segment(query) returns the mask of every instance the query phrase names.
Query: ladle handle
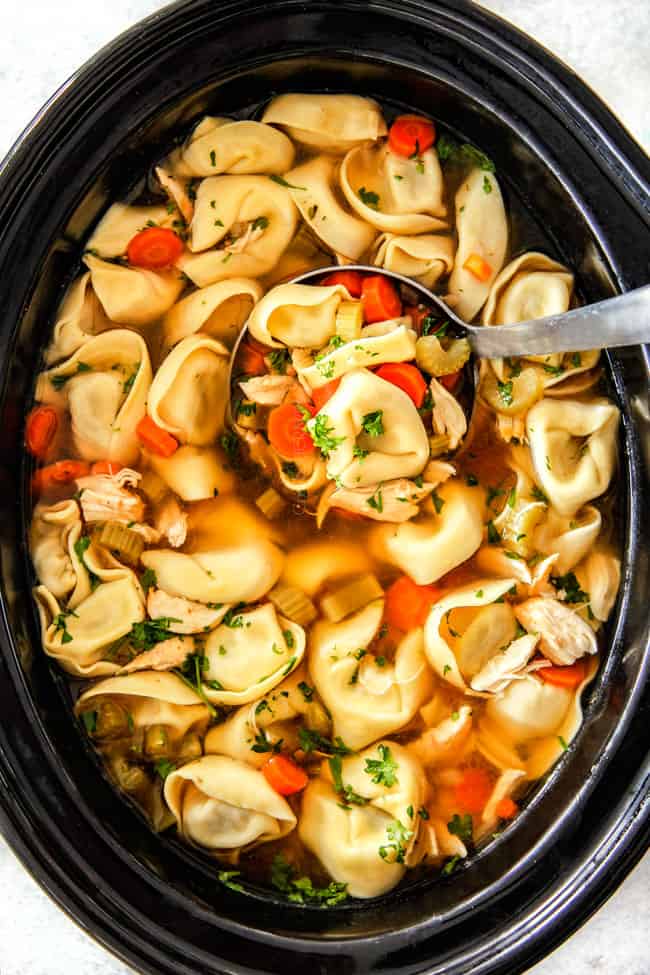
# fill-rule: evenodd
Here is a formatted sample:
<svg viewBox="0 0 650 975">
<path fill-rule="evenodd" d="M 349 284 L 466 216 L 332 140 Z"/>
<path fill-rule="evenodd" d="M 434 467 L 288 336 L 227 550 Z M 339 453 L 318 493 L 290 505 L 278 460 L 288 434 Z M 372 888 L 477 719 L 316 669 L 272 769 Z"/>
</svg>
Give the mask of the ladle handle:
<svg viewBox="0 0 650 975">
<path fill-rule="evenodd" d="M 470 328 L 470 341 L 474 352 L 481 357 L 492 358 L 533 354 L 538 355 L 612 347 L 638 345 L 650 342 L 650 284 L 621 295 L 560 314 L 507 326 Z"/>
</svg>

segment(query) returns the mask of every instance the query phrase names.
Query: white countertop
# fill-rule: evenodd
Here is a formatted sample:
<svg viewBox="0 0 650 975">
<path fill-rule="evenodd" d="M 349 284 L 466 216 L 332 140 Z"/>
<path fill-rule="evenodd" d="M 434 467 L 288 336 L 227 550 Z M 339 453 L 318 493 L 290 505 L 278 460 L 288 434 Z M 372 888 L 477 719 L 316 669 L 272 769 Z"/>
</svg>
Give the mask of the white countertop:
<svg viewBox="0 0 650 975">
<path fill-rule="evenodd" d="M 650 115 L 647 105 L 650 82 L 650 4 L 636 0 L 487 0 L 484 5 L 529 32 L 577 71 L 609 104 L 641 144 L 650 148 Z M 146 15 L 166 5 L 158 0 L 113 0 L 92 4 L 84 0 L 19 0 L 6 9 L 0 39 L 0 157 L 43 103 L 68 76 L 102 45 Z M 128 975 L 130 970 L 99 947 L 58 909 L 37 886 L 0 839 L 0 975 Z M 584 927 L 548 958 L 530 970 L 529 975 L 650 975 L 650 857 L 646 857 L 611 899 Z"/>
</svg>

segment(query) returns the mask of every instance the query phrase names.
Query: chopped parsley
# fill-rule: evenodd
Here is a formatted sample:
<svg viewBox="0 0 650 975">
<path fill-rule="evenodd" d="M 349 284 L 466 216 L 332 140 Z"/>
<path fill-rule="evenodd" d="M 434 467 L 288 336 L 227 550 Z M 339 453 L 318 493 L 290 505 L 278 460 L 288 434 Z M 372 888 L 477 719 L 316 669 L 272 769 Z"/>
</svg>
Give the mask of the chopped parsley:
<svg viewBox="0 0 650 975">
<path fill-rule="evenodd" d="M 61 641 L 62 644 L 66 644 L 72 642 L 73 638 L 67 630 L 67 625 L 66 618 L 71 615 L 75 616 L 79 615 L 71 610 L 61 612 L 54 617 L 51 624 L 55 627 L 54 632 L 55 634 L 60 631 L 62 632 Z"/>
<path fill-rule="evenodd" d="M 308 210 L 308 217 L 311 221 L 312 220 L 314 219 L 318 210 L 318 206 L 319 205 L 315 204 L 311 206 L 310 206 Z"/>
<path fill-rule="evenodd" d="M 94 590 L 99 585 L 101 580 L 95 573 L 90 570 L 85 561 L 84 556 L 91 543 L 91 540 L 89 536 L 81 535 L 75 542 L 73 547 L 79 561 L 87 571 L 92 590 Z"/>
<path fill-rule="evenodd" d="M 318 751 L 328 755 L 348 755 L 353 752 L 343 741 L 338 735 L 333 741 L 326 738 L 315 731 L 303 727 L 298 730 L 298 735 L 300 746 L 304 752 L 309 753 L 314 751 Z"/>
<path fill-rule="evenodd" d="M 372 783 L 383 785 L 389 789 L 398 782 L 396 774 L 398 763 L 394 760 L 388 747 L 380 744 L 378 750 L 380 757 L 379 759 L 366 759 L 365 764 L 365 772 L 370 775 Z"/>
<path fill-rule="evenodd" d="M 259 729 L 255 737 L 255 742 L 251 747 L 252 751 L 259 754 L 269 752 L 278 753 L 281 749 L 282 739 L 279 739 L 276 743 L 271 743 L 268 739 L 264 729 Z"/>
<path fill-rule="evenodd" d="M 329 417 L 323 413 L 319 413 L 309 425 L 309 432 L 315 445 L 326 459 L 330 454 L 336 448 L 345 441 L 345 437 L 337 437 L 333 436 L 333 427 L 331 426 Z M 306 415 L 311 419 L 309 412 L 305 410 Z"/>
<path fill-rule="evenodd" d="M 88 734 L 92 734 L 96 731 L 97 725 L 97 711 L 87 711 L 81 714 L 81 719 Z"/>
<path fill-rule="evenodd" d="M 376 410 L 363 416 L 361 425 L 364 432 L 370 436 L 374 437 L 379 436 L 384 434 L 383 417 L 383 410 Z"/>
<path fill-rule="evenodd" d="M 440 514 L 441 511 L 446 501 L 438 495 L 435 488 L 431 494 L 431 499 L 435 509 L 436 514 Z"/>
<path fill-rule="evenodd" d="M 237 435 L 232 431 L 227 431 L 221 436 L 220 441 L 221 445 L 225 452 L 232 466 L 236 466 L 239 462 L 239 456 L 240 444 Z"/>
<path fill-rule="evenodd" d="M 140 576 L 140 583 L 146 595 L 149 589 L 157 587 L 157 576 L 155 571 L 147 567 Z"/>
<path fill-rule="evenodd" d="M 222 622 L 226 627 L 234 629 L 237 628 L 243 628 L 244 624 L 244 619 L 240 611 L 245 608 L 246 604 L 244 603 L 239 603 L 227 611 L 222 620 Z"/>
<path fill-rule="evenodd" d="M 466 846 L 471 843 L 473 838 L 473 820 L 470 814 L 459 815 L 457 813 L 453 815 L 452 820 L 448 822 L 447 827 L 450 833 L 459 837 Z"/>
<path fill-rule="evenodd" d="M 295 642 L 293 634 L 290 629 L 285 629 L 287 630 L 283 630 L 283 637 L 285 641 L 287 648 L 292 649 L 294 648 Z"/>
<path fill-rule="evenodd" d="M 504 406 L 512 406 L 513 402 L 513 384 L 512 380 L 505 382 L 497 381 L 497 389 L 499 397 Z"/>
<path fill-rule="evenodd" d="M 441 872 L 443 876 L 449 876 L 454 870 L 457 864 L 461 858 L 459 855 L 455 855 L 446 862 L 443 867 Z"/>
<path fill-rule="evenodd" d="M 568 745 L 566 741 L 563 736 L 559 735 L 557 737 L 560 745 L 563 751 L 567 751 L 568 749 Z"/>
<path fill-rule="evenodd" d="M 275 856 L 271 868 L 271 883 L 278 890 L 286 894 L 290 901 L 303 904 L 308 903 L 317 904 L 322 907 L 329 907 L 337 905 L 347 898 L 347 884 L 333 881 L 323 888 L 314 887 L 312 880 L 307 876 L 296 877 L 294 869 L 281 853 Z"/>
<path fill-rule="evenodd" d="M 357 193 L 359 197 L 364 204 L 372 209 L 376 210 L 378 209 L 380 197 L 376 192 L 366 190 L 363 186 L 358 189 Z"/>
<path fill-rule="evenodd" d="M 355 444 L 353 448 L 353 457 L 359 460 L 365 459 L 369 454 L 369 450 L 362 448 Z"/>
<path fill-rule="evenodd" d="M 215 150 L 211 150 L 209 155 L 210 159 L 210 162 L 212 167 L 216 167 L 217 164 L 216 159 L 216 152 Z"/>
<path fill-rule="evenodd" d="M 166 759 L 161 759 L 155 762 L 154 767 L 156 773 L 164 782 L 169 774 L 175 770 L 176 765 Z"/>
<path fill-rule="evenodd" d="M 549 500 L 545 493 L 536 485 L 534 485 L 531 490 L 532 497 L 541 502 L 548 505 L 549 504 Z"/>
<path fill-rule="evenodd" d="M 440 162 L 468 163 L 488 172 L 495 172 L 495 166 L 493 162 L 485 153 L 468 143 L 458 143 L 452 138 L 444 134 L 439 137 L 436 147 Z"/>
<path fill-rule="evenodd" d="M 237 415 L 249 417 L 255 415 L 257 410 L 257 405 L 255 402 L 240 400 L 237 405 Z"/>
<path fill-rule="evenodd" d="M 516 494 L 516 489 L 517 488 L 513 487 L 508 494 L 506 502 L 507 506 L 512 509 L 515 508 L 517 495 Z"/>
<path fill-rule="evenodd" d="M 489 194 L 492 193 L 492 185 L 487 175 L 484 174 L 482 187 L 485 194 Z"/>
<path fill-rule="evenodd" d="M 440 323 L 439 323 L 435 315 L 429 313 L 422 321 L 422 336 L 430 335 L 430 334 L 439 339 L 444 337 L 450 327 L 450 323 L 447 319 Z"/>
<path fill-rule="evenodd" d="M 379 513 L 383 513 L 383 498 L 381 486 L 379 486 L 371 497 L 368 498 L 366 502 L 368 505 Z"/>
<path fill-rule="evenodd" d="M 579 352 L 574 352 L 571 358 L 571 362 L 573 367 L 577 368 L 581 366 L 581 356 Z"/>
<path fill-rule="evenodd" d="M 365 805 L 370 801 L 355 791 L 353 787 L 348 784 L 344 784 L 342 778 L 342 760 L 339 754 L 330 758 L 328 763 L 331 772 L 335 791 L 340 795 L 344 806 L 355 805 Z"/>
<path fill-rule="evenodd" d="M 286 188 L 297 190 L 307 191 L 307 187 L 295 185 L 288 182 L 281 176 L 274 174 L 269 175 L 269 177 L 272 181 Z"/>
<path fill-rule="evenodd" d="M 487 532 L 488 542 L 491 544 L 497 544 L 501 541 L 501 537 L 492 520 L 489 520 L 487 524 Z"/>
<path fill-rule="evenodd" d="M 72 377 L 72 375 L 58 375 L 51 377 L 50 381 L 55 390 L 60 390 Z M 84 373 L 92 371 L 92 367 L 84 362 L 77 362 L 76 374 Z"/>
<path fill-rule="evenodd" d="M 298 683 L 298 688 L 301 692 L 305 701 L 310 702 L 313 697 L 315 689 L 308 684 L 304 680 Z"/>
<path fill-rule="evenodd" d="M 244 888 L 240 883 L 236 882 L 234 878 L 238 877 L 241 875 L 240 871 L 232 870 L 234 871 L 225 871 L 218 871 L 218 880 L 226 887 L 237 892 L 243 892 Z"/>
<path fill-rule="evenodd" d="M 387 862 L 404 864 L 407 850 L 407 843 L 413 836 L 413 831 L 404 826 L 399 820 L 395 819 L 387 825 L 386 829 L 388 842 L 384 845 L 380 846 L 378 852 L 380 857 Z"/>
<path fill-rule="evenodd" d="M 316 367 L 319 372 L 324 378 L 329 380 L 334 377 L 335 368 L 335 364 L 334 360 L 327 363 L 325 362 L 317 362 Z"/>
<path fill-rule="evenodd" d="M 545 372 L 553 376 L 558 376 L 564 373 L 565 369 L 561 365 L 555 366 L 548 364 L 544 363 L 543 368 Z"/>
<path fill-rule="evenodd" d="M 550 581 L 557 591 L 564 591 L 564 601 L 571 604 L 582 603 L 588 603 L 590 600 L 590 594 L 581 589 L 579 582 L 573 571 L 561 576 L 551 576 Z"/>
<path fill-rule="evenodd" d="M 134 366 L 134 370 L 127 378 L 123 384 L 123 391 L 125 395 L 129 394 L 132 388 L 140 368 L 140 363 L 138 363 Z"/>
<path fill-rule="evenodd" d="M 286 372 L 287 367 L 291 361 L 290 354 L 287 348 L 280 349 L 275 349 L 268 353 L 268 357 L 271 367 L 274 371 L 284 375 Z"/>
<path fill-rule="evenodd" d="M 295 462 L 282 462 L 282 470 L 284 474 L 288 477 L 292 479 L 296 479 L 299 475 L 299 470 Z"/>
<path fill-rule="evenodd" d="M 252 232 L 258 229 L 264 230 L 268 228 L 269 224 L 269 219 L 265 216 L 261 216 L 254 219 L 251 228 Z"/>
</svg>

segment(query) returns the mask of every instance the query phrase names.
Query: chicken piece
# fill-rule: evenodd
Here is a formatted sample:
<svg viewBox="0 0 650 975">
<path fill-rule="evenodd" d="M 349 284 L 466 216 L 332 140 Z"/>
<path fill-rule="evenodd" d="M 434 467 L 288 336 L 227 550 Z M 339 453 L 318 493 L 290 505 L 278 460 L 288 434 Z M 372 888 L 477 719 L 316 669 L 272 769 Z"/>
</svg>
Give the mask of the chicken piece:
<svg viewBox="0 0 650 975">
<path fill-rule="evenodd" d="M 452 394 L 434 378 L 431 379 L 430 388 L 433 403 L 432 420 L 433 428 L 436 434 L 448 436 L 449 440 L 449 450 L 455 450 L 467 431 L 467 424 L 465 415 L 461 406 Z"/>
<path fill-rule="evenodd" d="M 520 789 L 526 778 L 526 773 L 519 769 L 505 769 L 499 777 L 486 804 L 475 832 L 475 838 L 477 839 L 493 831 L 498 824 L 499 818 L 497 811 L 498 804 L 505 798 L 509 798 Z"/>
<path fill-rule="evenodd" d="M 147 612 L 152 619 L 165 618 L 170 618 L 169 629 L 175 633 L 184 634 L 191 634 L 204 632 L 218 625 L 230 608 L 232 604 L 213 605 L 209 606 L 204 604 L 173 596 L 161 589 L 150 589 L 147 598 Z"/>
<path fill-rule="evenodd" d="M 422 474 L 423 480 L 435 488 L 446 481 L 451 477 L 455 476 L 456 472 L 455 468 L 452 464 L 439 460 L 433 459 L 429 461 Z"/>
<path fill-rule="evenodd" d="M 277 406 L 281 404 L 292 387 L 300 388 L 294 377 L 275 374 L 268 374 L 263 376 L 257 376 L 240 382 L 239 385 L 246 398 L 262 406 Z"/>
<path fill-rule="evenodd" d="M 457 835 L 450 833 L 447 823 L 442 819 L 431 819 L 431 823 L 435 832 L 438 848 L 441 856 L 446 857 L 454 857 L 465 858 L 467 855 L 467 848 L 461 839 Z"/>
<path fill-rule="evenodd" d="M 194 213 L 194 208 L 186 189 L 181 182 L 167 172 L 164 168 L 159 166 L 155 170 L 156 175 L 161 185 L 169 197 L 171 202 L 175 204 L 183 218 L 188 225 L 192 220 Z"/>
<path fill-rule="evenodd" d="M 406 867 L 414 867 L 422 863 L 431 863 L 440 859 L 440 853 L 435 830 L 431 823 L 427 821 L 421 821 L 419 824 L 416 839 L 412 847 L 405 860 Z"/>
<path fill-rule="evenodd" d="M 510 643 L 505 649 L 496 653 L 470 681 L 471 688 L 476 691 L 497 694 L 504 690 L 512 680 L 521 679 L 530 671 L 529 663 L 539 640 L 539 635 L 526 634 Z M 539 670 L 539 664 L 535 664 L 532 669 Z"/>
<path fill-rule="evenodd" d="M 174 636 L 158 643 L 150 650 L 140 653 L 128 664 L 119 670 L 118 674 L 126 674 L 144 670 L 165 671 L 182 666 L 187 656 L 194 651 L 194 641 L 180 636 Z"/>
<path fill-rule="evenodd" d="M 160 541 L 162 536 L 160 531 L 144 522 L 139 524 L 130 524 L 129 526 L 132 531 L 142 536 L 146 545 L 156 544 Z"/>
<path fill-rule="evenodd" d="M 526 428 L 525 421 L 526 413 L 514 416 L 508 416 L 504 414 L 496 414 L 496 428 L 501 438 L 508 443 L 515 441 L 521 444 L 527 443 Z"/>
<path fill-rule="evenodd" d="M 539 647 L 546 658 L 558 666 L 570 665 L 583 656 L 597 653 L 598 646 L 596 636 L 589 624 L 573 610 L 556 599 L 548 597 L 534 597 L 514 607 L 515 615 L 523 627 L 530 632 L 539 634 Z"/>
<path fill-rule="evenodd" d="M 164 535 L 173 548 L 180 548 L 184 543 L 187 536 L 188 518 L 186 513 L 179 502 L 173 495 L 168 495 L 158 507 L 155 514 L 154 523 L 156 529 L 160 535 Z"/>
<path fill-rule="evenodd" d="M 466 741 L 472 727 L 472 709 L 467 706 L 461 706 L 456 713 L 456 717 L 447 717 L 434 727 L 426 730 L 405 747 L 425 766 L 432 766 L 451 757 L 458 759 L 460 749 Z"/>
<path fill-rule="evenodd" d="M 242 222 L 233 224 L 223 243 L 222 250 L 228 253 L 240 253 L 244 251 L 248 244 L 256 241 L 263 236 L 265 228 L 260 226 L 254 227 L 254 222 L 245 223 Z"/>
<path fill-rule="evenodd" d="M 329 506 L 360 514 L 374 520 L 398 523 L 407 521 L 419 513 L 419 503 L 432 493 L 434 488 L 433 484 L 423 483 L 421 488 L 408 478 L 400 478 L 377 486 L 353 489 L 337 488 L 329 497 Z"/>
<path fill-rule="evenodd" d="M 116 474 L 89 475 L 76 480 L 80 506 L 85 521 L 90 523 L 111 520 L 128 524 L 132 522 L 138 523 L 144 520 L 145 504 L 141 497 L 128 488 L 138 484 L 141 475 L 132 469 L 124 468 Z"/>
</svg>

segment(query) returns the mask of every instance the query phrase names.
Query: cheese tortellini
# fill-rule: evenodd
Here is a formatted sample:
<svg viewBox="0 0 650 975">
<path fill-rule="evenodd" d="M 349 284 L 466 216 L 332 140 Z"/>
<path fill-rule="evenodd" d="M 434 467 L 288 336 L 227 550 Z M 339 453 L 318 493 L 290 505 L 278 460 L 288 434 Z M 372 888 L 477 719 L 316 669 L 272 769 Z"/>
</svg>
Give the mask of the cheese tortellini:
<svg viewBox="0 0 650 975">
<path fill-rule="evenodd" d="M 173 305 L 183 289 L 183 277 L 175 270 L 153 270 L 113 263 L 87 253 L 83 260 L 89 269 L 94 291 L 108 317 L 112 322 L 135 327 L 149 326 L 163 316 Z"/>
<path fill-rule="evenodd" d="M 251 120 L 232 120 L 228 118 L 205 116 L 195 128 L 183 146 L 172 154 L 170 161 L 171 169 L 177 177 L 206 177 L 221 174 L 236 174 L 283 173 L 291 166 L 294 156 L 293 143 L 281 132 L 269 125 Z"/>
<path fill-rule="evenodd" d="M 256 340 L 272 347 L 289 346 L 303 348 L 317 348 L 326 344 L 335 332 L 336 311 L 342 301 L 349 297 L 344 286 L 338 285 L 318 287 L 296 284 L 277 285 L 256 305 L 249 319 L 248 326 L 250 332 Z"/>
<path fill-rule="evenodd" d="M 415 279 L 431 289 L 439 279 L 451 271 L 454 260 L 454 243 L 450 236 L 439 234 L 423 234 L 416 236 L 403 236 L 391 233 L 384 233 L 376 240 L 373 256 L 373 263 L 378 266 Z"/>
<path fill-rule="evenodd" d="M 398 645 L 393 663 L 377 662 L 377 655 L 363 649 L 372 641 L 380 627 L 383 614 L 383 603 L 380 599 L 339 623 L 320 622 L 313 627 L 310 639 L 310 672 L 320 696 L 332 714 L 335 732 L 353 749 L 363 748 L 379 737 L 397 731 L 411 720 L 431 692 L 431 677 L 424 654 L 422 632 L 419 628 L 412 631 Z"/>
<path fill-rule="evenodd" d="M 251 849 L 259 844 L 282 838 L 295 827 L 296 818 L 288 803 L 274 791 L 260 772 L 243 763 L 225 756 L 209 755 L 190 763 L 171 773 L 165 781 L 165 798 L 177 822 L 179 830 L 188 841 L 215 854 L 227 851 Z"/>
<path fill-rule="evenodd" d="M 341 153 L 366 140 L 375 140 L 386 133 L 386 127 L 380 107 L 374 100 L 354 95 L 292 94 L 277 96 L 265 110 L 262 121 L 284 127 L 293 139 L 313 149 Z"/>
<path fill-rule="evenodd" d="M 232 278 L 198 289 L 174 305 L 165 316 L 163 321 L 164 343 L 167 348 L 171 348 L 183 339 L 199 333 L 222 342 L 228 349 L 232 348 L 253 308 L 263 295 L 263 289 L 256 280 L 245 278 Z"/>
</svg>

